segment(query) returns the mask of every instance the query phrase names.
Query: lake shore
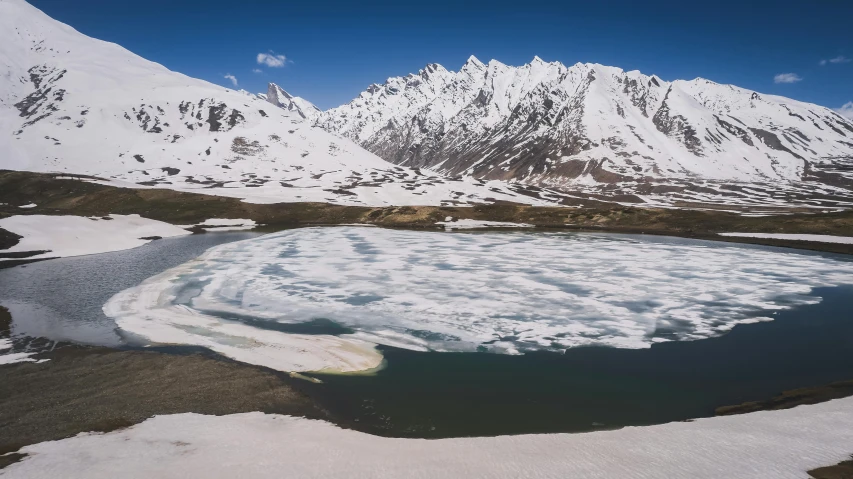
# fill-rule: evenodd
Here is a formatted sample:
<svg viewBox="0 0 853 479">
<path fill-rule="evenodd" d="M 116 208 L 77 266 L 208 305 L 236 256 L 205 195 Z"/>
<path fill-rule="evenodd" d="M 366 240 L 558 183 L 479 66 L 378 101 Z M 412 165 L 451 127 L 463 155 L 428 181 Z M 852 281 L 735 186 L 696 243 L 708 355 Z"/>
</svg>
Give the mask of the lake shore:
<svg viewBox="0 0 853 479">
<path fill-rule="evenodd" d="M 448 219 L 530 224 L 538 230 L 588 231 L 649 234 L 784 247 L 853 255 L 853 244 L 830 243 L 768 238 L 719 236 L 728 232 L 824 235 L 853 237 L 853 211 L 825 212 L 819 209 L 793 208 L 773 208 L 757 216 L 747 209 L 709 204 L 684 204 L 682 209 L 670 209 L 626 206 L 591 198 L 561 207 L 537 207 L 503 202 L 465 207 L 408 206 L 393 207 L 344 206 L 321 203 L 254 204 L 231 198 L 161 189 L 135 189 L 114 187 L 91 182 L 92 178 L 62 174 L 36 173 L 0 170 L 0 218 L 23 214 L 88 216 L 101 217 L 111 214 L 138 214 L 145 218 L 178 225 L 199 224 L 212 218 L 245 218 L 264 226 L 255 231 L 269 232 L 304 226 L 358 224 L 415 229 L 444 229 L 440 223 Z M 0 230 L 0 252 L 17 244 L 16 234 Z M 0 267 L 26 263 L 27 258 L 4 262 Z M 194 232 L 204 232 L 205 228 L 195 228 Z M 20 210 L 23 204 L 35 206 Z"/>
<path fill-rule="evenodd" d="M 254 411 L 324 420 L 348 429 L 363 430 L 358 424 L 338 417 L 327 410 L 302 387 L 306 382 L 270 370 L 232 361 L 214 353 L 185 351 L 175 352 L 127 350 L 61 344 L 53 351 L 40 354 L 38 358 L 50 360 L 41 364 L 24 363 L 0 367 L 3 377 L 0 387 L 0 427 L 4 432 L 0 445 L 0 469 L 26 457 L 15 452 L 27 445 L 71 437 L 79 433 L 91 431 L 107 432 L 121 429 L 140 423 L 153 416 L 190 412 L 218 416 Z M 803 393 L 811 399 L 788 405 L 815 404 L 853 395 L 853 389 L 830 386 L 810 389 L 815 394 Z M 732 415 L 780 409 L 777 400 L 753 402 L 747 407 L 725 409 L 724 414 Z M 815 470 L 813 477 L 822 479 L 841 478 L 851 468 L 849 461 Z M 826 388 L 835 389 L 835 394 L 823 394 Z"/>
</svg>

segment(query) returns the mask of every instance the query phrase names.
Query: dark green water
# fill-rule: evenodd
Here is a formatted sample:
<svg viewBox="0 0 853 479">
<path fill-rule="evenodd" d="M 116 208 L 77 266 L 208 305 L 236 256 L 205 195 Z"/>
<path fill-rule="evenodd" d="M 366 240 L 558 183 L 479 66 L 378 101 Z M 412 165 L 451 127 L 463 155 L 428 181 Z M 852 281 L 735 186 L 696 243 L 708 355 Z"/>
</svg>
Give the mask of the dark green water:
<svg viewBox="0 0 853 479">
<path fill-rule="evenodd" d="M 515 356 L 481 353 L 426 353 L 382 347 L 388 366 L 374 376 L 316 375 L 324 384 L 306 384 L 305 389 L 319 400 L 340 420 L 383 435 L 433 437 L 555 432 L 574 432 L 667 422 L 713 415 L 715 407 L 769 398 L 787 389 L 823 385 L 836 380 L 853 379 L 853 286 L 814 290 L 814 294 L 825 298 L 820 304 L 779 312 L 774 321 L 737 326 L 725 336 L 697 341 L 663 343 L 641 350 L 592 347 L 569 349 L 566 354 L 540 353 Z"/>
</svg>

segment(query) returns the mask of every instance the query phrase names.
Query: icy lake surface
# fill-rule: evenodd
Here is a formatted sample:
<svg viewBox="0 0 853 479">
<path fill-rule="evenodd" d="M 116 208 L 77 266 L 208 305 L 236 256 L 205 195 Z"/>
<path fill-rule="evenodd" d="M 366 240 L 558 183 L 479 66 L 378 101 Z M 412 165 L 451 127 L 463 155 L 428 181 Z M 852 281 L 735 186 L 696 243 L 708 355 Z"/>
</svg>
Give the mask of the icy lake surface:
<svg viewBox="0 0 853 479">
<path fill-rule="evenodd" d="M 294 229 L 212 248 L 198 258 L 153 277 L 114 296 L 103 309 L 123 330 L 149 338 L 152 342 L 202 345 L 244 361 L 277 367 L 267 358 L 289 348 L 282 370 L 336 368 L 342 353 L 346 371 L 376 363 L 365 345 L 382 344 L 417 350 L 519 352 L 538 350 L 558 350 L 587 344 L 640 349 L 660 341 L 701 339 L 723 334 L 737 324 L 772 319 L 775 311 L 821 301 L 811 294 L 813 288 L 853 283 L 853 263 L 822 256 L 700 241 L 623 235 L 552 233 L 441 233 L 354 227 Z M 334 321 L 349 331 L 334 338 L 315 336 L 314 341 L 338 341 L 333 344 L 317 345 L 319 350 L 332 351 L 336 358 L 293 362 L 294 351 L 303 351 L 311 337 L 284 333 L 279 325 L 310 322 L 318 319 Z M 267 359 L 259 360 L 249 353 L 254 348 Z M 287 338 L 298 337 L 304 343 L 292 344 Z"/>
</svg>

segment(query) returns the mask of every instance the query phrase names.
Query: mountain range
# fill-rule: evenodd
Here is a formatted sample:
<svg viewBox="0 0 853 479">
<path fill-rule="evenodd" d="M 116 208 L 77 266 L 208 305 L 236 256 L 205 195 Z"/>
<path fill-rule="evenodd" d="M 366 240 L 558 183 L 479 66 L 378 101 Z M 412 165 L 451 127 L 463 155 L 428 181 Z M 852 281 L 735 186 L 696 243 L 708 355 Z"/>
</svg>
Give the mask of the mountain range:
<svg viewBox="0 0 853 479">
<path fill-rule="evenodd" d="M 3 169 L 85 174 L 107 183 L 137 188 L 167 188 L 238 197 L 255 202 L 311 201 L 363 205 L 461 205 L 502 201 L 540 205 L 575 205 L 590 199 L 663 206 L 743 206 L 835 208 L 853 207 L 853 124 L 828 108 L 700 79 L 668 82 L 657 76 L 594 64 L 566 65 L 537 58 L 519 68 L 471 57 L 457 73 L 432 63 L 416 73 L 372 85 L 347 104 L 326 111 L 272 83 L 262 95 L 234 90 L 182 75 L 140 57 L 115 44 L 93 39 L 51 18 L 22 0 L 0 0 L 0 29 L 8 34 L 0 46 L 0 145 Z"/>
<path fill-rule="evenodd" d="M 754 184 L 771 196 L 774 189 L 794 197 L 833 197 L 841 204 L 849 204 L 848 194 L 853 185 L 853 123 L 829 108 L 701 79 L 667 82 L 656 76 L 595 64 L 564 65 L 535 58 L 528 64 L 516 68 L 494 60 L 484 64 L 472 55 L 457 73 L 432 63 L 415 74 L 390 78 L 383 84 L 373 84 L 347 104 L 308 117 L 324 129 L 350 139 L 394 164 L 430 169 L 445 174 L 515 181 L 549 187 L 654 194 L 664 184 L 673 193 L 718 196 L 728 193 L 719 189 L 719 184 Z"/>
</svg>

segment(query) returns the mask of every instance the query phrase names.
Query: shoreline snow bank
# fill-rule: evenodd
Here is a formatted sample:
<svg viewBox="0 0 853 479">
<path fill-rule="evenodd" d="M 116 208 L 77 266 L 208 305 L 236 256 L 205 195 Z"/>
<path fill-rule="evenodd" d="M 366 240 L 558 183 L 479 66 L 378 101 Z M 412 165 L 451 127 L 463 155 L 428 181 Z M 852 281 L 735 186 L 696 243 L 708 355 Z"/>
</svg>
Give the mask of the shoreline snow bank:
<svg viewBox="0 0 853 479">
<path fill-rule="evenodd" d="M 191 225 L 180 225 L 181 228 L 190 228 L 199 227 L 209 231 L 219 232 L 249 230 L 253 229 L 259 225 L 254 220 L 248 219 L 232 219 L 210 218 L 203 221 L 203 222 Z"/>
<path fill-rule="evenodd" d="M 734 232 L 732 233 L 719 233 L 720 236 L 733 237 L 745 237 L 771 239 L 791 240 L 843 244 L 853 244 L 853 237 L 827 235 L 805 234 L 788 234 L 766 233 L 744 233 Z"/>
<path fill-rule="evenodd" d="M 835 464 L 849 457 L 853 443 L 853 397 L 785 410 L 698 419 L 694 421 L 579 434 L 553 434 L 428 440 L 380 437 L 338 427 L 324 421 L 256 412 L 223 416 L 208 416 L 190 413 L 154 417 L 130 428 L 108 433 L 86 433 L 59 441 L 45 442 L 21 448 L 20 452 L 30 456 L 4 469 L 4 477 L 47 477 L 62 469 L 65 478 L 150 477 L 280 477 L 283 470 L 291 478 L 341 477 L 354 478 L 544 478 L 569 477 L 577 479 L 611 477 L 630 478 L 666 477 L 703 479 L 740 478 L 801 479 L 813 468 Z"/>
<path fill-rule="evenodd" d="M 459 219 L 454 222 L 450 216 L 444 221 L 434 223 L 437 225 L 444 225 L 445 230 L 464 229 L 489 228 L 534 228 L 532 224 L 508 222 L 488 221 L 468 219 Z"/>
<path fill-rule="evenodd" d="M 75 256 L 117 251 L 137 247 L 150 242 L 153 237 L 170 237 L 193 234 L 181 227 L 135 215 L 113 215 L 105 217 L 60 216 L 40 215 L 21 215 L 0 219 L 0 227 L 23 237 L 18 244 L 1 252 L 5 253 L 38 251 L 47 251 L 44 253 L 28 257 L 26 259 L 36 259 Z"/>
</svg>

